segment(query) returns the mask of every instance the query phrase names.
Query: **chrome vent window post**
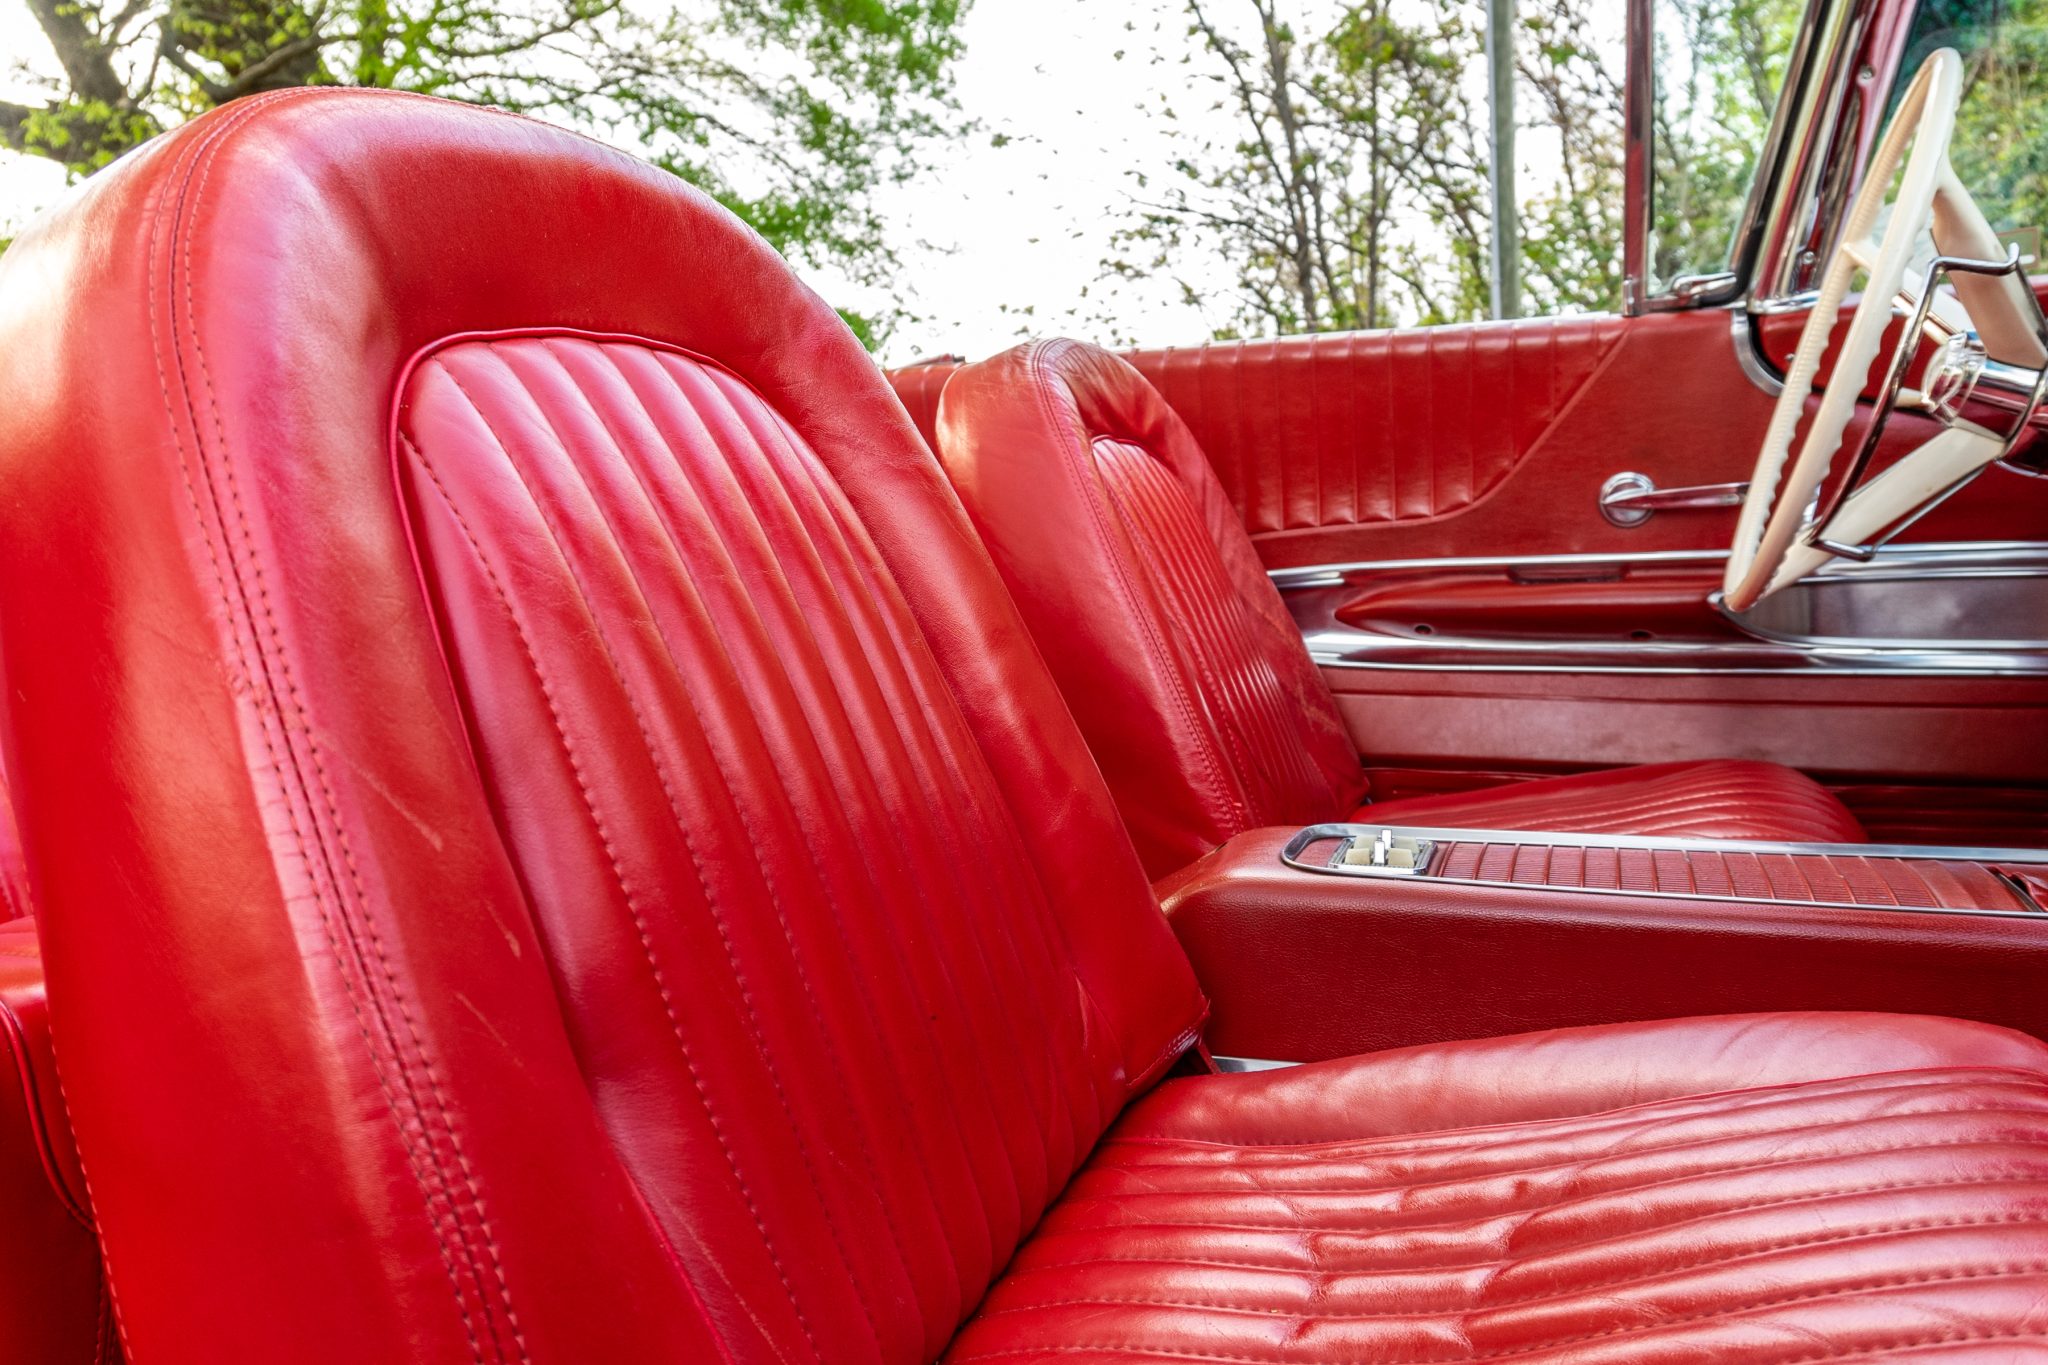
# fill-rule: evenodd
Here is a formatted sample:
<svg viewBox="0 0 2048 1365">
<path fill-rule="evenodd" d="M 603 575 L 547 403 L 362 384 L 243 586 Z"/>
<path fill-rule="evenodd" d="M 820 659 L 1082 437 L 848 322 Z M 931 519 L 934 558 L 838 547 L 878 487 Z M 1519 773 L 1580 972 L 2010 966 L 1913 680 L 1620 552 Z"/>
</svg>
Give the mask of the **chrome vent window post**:
<svg viewBox="0 0 2048 1365">
<path fill-rule="evenodd" d="M 1878 0 L 1812 0 L 1793 39 L 1779 95 L 1752 176 L 1750 190 L 1732 236 L 1726 269 L 1663 280 L 1655 278 L 1651 236 L 1655 217 L 1655 133 L 1657 116 L 1654 0 L 1626 0 L 1628 52 L 1624 99 L 1624 209 L 1623 213 L 1624 311 L 1628 316 L 1741 302 L 1756 274 L 1760 245 L 1788 202 L 1781 187 L 1808 160 L 1803 153 L 1822 114 L 1839 103 L 1839 82 L 1832 77 L 1842 70 L 1847 36 L 1856 10 L 1874 8 Z"/>
</svg>

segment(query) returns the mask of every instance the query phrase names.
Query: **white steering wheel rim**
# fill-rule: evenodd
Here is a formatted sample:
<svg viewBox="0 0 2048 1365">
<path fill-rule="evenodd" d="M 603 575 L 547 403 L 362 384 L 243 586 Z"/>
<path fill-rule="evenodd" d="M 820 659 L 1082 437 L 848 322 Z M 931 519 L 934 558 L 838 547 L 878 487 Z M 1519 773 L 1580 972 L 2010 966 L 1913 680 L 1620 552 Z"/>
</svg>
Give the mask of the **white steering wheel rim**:
<svg viewBox="0 0 2048 1365">
<path fill-rule="evenodd" d="M 1887 327 L 1920 234 L 1931 223 L 1972 240 L 1954 245 L 1965 250 L 1996 253 L 1997 241 L 1949 166 L 1948 152 L 1961 91 L 1962 62 L 1955 50 L 1944 48 L 1930 55 L 1917 74 L 1874 155 L 1841 232 L 1775 406 L 1741 510 L 1723 582 L 1724 603 L 1739 612 L 1826 563 L 1829 554 L 1802 540 L 1806 517 L 1838 451 Z M 1999 443 L 1960 428 L 1943 432 L 1851 496 L 1827 529 L 1837 540 L 1876 533 L 1998 455 Z M 1861 267 L 1869 276 L 1805 439 L 1792 459 L 1792 442 L 1854 274 Z M 1873 257 L 1866 242 L 1902 160 L 1906 167 L 1882 240 Z M 1937 195 L 1948 210 L 1936 219 Z"/>
</svg>

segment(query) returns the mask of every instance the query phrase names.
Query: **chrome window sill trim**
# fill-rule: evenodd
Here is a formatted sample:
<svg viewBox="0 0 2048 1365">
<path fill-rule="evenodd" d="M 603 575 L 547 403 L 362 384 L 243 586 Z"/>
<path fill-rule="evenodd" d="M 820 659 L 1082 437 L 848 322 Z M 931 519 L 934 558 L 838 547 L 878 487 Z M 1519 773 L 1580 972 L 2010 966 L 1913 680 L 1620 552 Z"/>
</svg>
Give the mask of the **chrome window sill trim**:
<svg viewBox="0 0 2048 1365">
<path fill-rule="evenodd" d="M 2048 924 L 2048 917 L 2038 910 L 1869 904 L 1859 902 L 1782 899 L 1757 900 L 1732 893 L 1721 895 L 1597 887 L 1579 887 L 1445 876 L 1432 872 L 1393 878 L 1367 868 L 1316 863 L 1300 856 L 1313 844 L 1386 828 L 1399 835 L 1442 842 L 1492 842 L 1539 847 L 1608 848 L 1659 851 L 1894 858 L 2034 865 L 2048 864 L 2048 850 L 1873 844 L 1825 844 L 1767 841 L 1658 838 L 1537 831 L 1464 830 L 1420 826 L 1333 823 L 1305 826 L 1285 844 L 1279 858 L 1289 868 L 1310 874 L 1368 881 L 1398 880 L 1404 884 L 1495 888 L 1516 891 L 1742 905 L 1758 908 L 1779 907 L 2019 919 Z"/>
</svg>

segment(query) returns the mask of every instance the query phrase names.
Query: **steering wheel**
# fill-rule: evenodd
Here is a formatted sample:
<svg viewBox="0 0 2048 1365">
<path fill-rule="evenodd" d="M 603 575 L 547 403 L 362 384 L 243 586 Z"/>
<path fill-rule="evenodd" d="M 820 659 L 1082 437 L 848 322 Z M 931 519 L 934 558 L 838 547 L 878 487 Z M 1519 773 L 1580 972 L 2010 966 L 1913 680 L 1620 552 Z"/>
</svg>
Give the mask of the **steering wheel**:
<svg viewBox="0 0 2048 1365">
<path fill-rule="evenodd" d="M 1935 51 L 1920 68 L 1876 151 L 1846 219 L 1777 400 L 1740 513 L 1723 583 L 1723 606 L 1737 613 L 1810 573 L 1849 546 L 1868 549 L 2005 454 L 2010 442 L 1969 422 L 1954 422 L 1876 477 L 1854 488 L 1890 407 L 1910 401 L 1943 416 L 1940 402 L 1918 395 L 1902 401 L 1898 384 L 1917 341 L 1912 325 L 1942 341 L 1974 329 L 1984 352 L 2015 364 L 2040 368 L 2044 361 L 2038 310 L 2023 277 L 1950 165 L 1948 154 L 1961 90 L 1962 61 L 1953 48 Z M 1913 316 L 1856 462 L 1827 507 L 1818 506 L 1820 494 L 1896 307 Z M 1792 442 L 1845 297 L 1858 269 L 1869 275 L 1805 439 L 1790 459 Z M 1922 286 L 1909 287 L 1906 278 L 1922 233 L 1930 224 L 1939 258 Z M 1934 284 L 1944 269 L 1953 270 L 1954 301 L 1934 295 Z M 1887 216 L 1886 197 L 1903 161 L 1905 169 Z M 1882 239 L 1870 238 L 1882 220 Z"/>
</svg>

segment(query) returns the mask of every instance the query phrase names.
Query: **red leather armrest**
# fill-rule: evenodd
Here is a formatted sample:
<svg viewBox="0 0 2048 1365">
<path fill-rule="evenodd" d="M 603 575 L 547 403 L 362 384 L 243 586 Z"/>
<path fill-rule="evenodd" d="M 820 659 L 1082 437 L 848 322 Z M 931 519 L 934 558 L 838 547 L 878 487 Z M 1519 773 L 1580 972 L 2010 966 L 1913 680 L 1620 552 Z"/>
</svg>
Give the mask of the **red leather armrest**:
<svg viewBox="0 0 2048 1365">
<path fill-rule="evenodd" d="M 2000 1024 L 2048 1038 L 2048 916 L 1982 916 L 1889 909 L 1829 908 L 1465 885 L 1428 880 L 1341 878 L 1290 870 L 1278 856 L 1292 829 L 1251 830 L 1158 885 L 1165 908 L 1212 1001 L 1208 1046 L 1220 1055 L 1307 1061 L 1433 1042 L 1552 1028 L 1698 1015 L 1799 1010 L 1863 1010 L 1946 1015 Z"/>
<path fill-rule="evenodd" d="M 87 1365 L 113 1356 L 111 1319 L 102 1300 L 98 1247 L 86 1209 L 74 1148 L 57 1086 L 38 947 L 32 923 L 26 918 L 0 922 L 0 1360 L 15 1365 Z"/>
</svg>

